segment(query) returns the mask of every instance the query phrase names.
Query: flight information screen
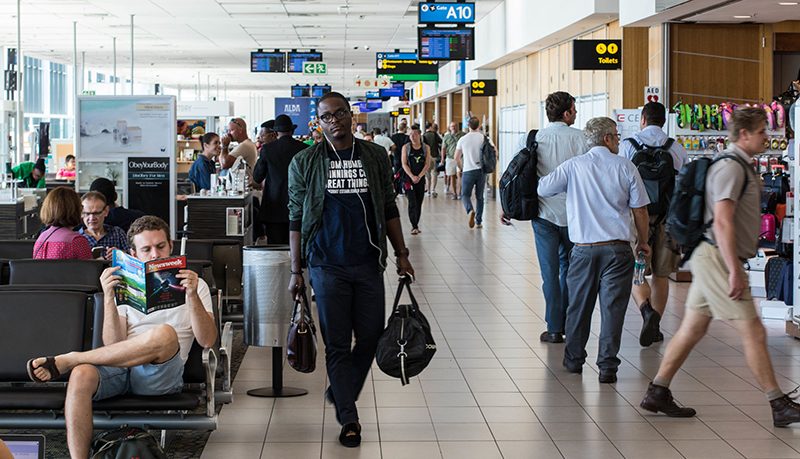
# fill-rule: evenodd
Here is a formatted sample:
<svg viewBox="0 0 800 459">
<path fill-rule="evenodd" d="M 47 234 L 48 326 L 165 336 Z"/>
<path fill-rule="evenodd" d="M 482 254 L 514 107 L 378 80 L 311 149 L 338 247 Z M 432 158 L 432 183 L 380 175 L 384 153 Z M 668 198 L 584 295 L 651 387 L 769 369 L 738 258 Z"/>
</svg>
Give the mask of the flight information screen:
<svg viewBox="0 0 800 459">
<path fill-rule="evenodd" d="M 474 60 L 475 49 L 474 28 L 435 28 L 427 27 L 418 29 L 418 39 L 419 59 L 440 60 Z"/>
<path fill-rule="evenodd" d="M 286 53 L 282 52 L 251 52 L 251 72 L 282 73 L 286 71 Z"/>
<path fill-rule="evenodd" d="M 287 72 L 292 73 L 303 73 L 303 62 L 322 62 L 323 57 L 321 52 L 289 52 L 287 60 Z"/>
</svg>

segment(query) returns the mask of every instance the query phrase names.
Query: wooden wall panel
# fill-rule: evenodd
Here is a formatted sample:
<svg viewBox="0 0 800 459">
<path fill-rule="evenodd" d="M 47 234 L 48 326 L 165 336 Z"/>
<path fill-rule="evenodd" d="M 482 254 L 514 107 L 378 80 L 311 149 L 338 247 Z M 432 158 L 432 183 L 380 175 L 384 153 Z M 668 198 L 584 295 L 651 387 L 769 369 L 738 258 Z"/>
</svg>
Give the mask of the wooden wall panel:
<svg viewBox="0 0 800 459">
<path fill-rule="evenodd" d="M 740 102 L 757 102 L 763 99 L 764 75 L 762 69 L 765 65 L 761 48 L 762 27 L 758 25 L 742 24 L 672 24 L 670 34 L 670 100 L 671 105 L 680 100 L 686 103 L 710 103 L 728 100 Z M 713 75 L 707 74 L 711 68 Z"/>
<path fill-rule="evenodd" d="M 643 104 L 643 88 L 648 85 L 648 60 L 649 56 L 648 27 L 627 27 L 622 30 L 623 34 L 622 59 L 622 82 L 623 87 L 622 102 L 622 108 L 637 108 Z"/>
<path fill-rule="evenodd" d="M 435 118 L 435 103 L 432 101 L 427 101 L 429 102 L 425 102 L 425 106 L 424 119 L 425 123 L 430 122 L 432 122 Z M 424 130 L 424 124 L 422 127 L 423 127 Z"/>
<path fill-rule="evenodd" d="M 574 92 L 574 89 L 570 88 L 570 80 L 569 75 L 574 73 L 571 69 L 571 63 L 570 59 L 571 55 L 570 51 L 572 47 L 570 43 L 564 43 L 558 46 L 558 57 L 559 63 L 558 74 L 558 83 L 557 85 L 561 90 L 569 92 Z"/>
<path fill-rule="evenodd" d="M 548 80 L 548 89 L 547 94 L 560 90 L 560 86 L 558 81 L 559 63 L 558 48 L 550 48 L 548 57 L 549 61 L 549 72 L 547 76 Z"/>
<path fill-rule="evenodd" d="M 460 125 L 463 118 L 463 107 L 464 107 L 462 99 L 463 99 L 461 90 L 453 93 L 453 116 L 454 120 Z"/>
<path fill-rule="evenodd" d="M 439 97 L 439 115 L 437 119 L 437 123 L 441 132 L 447 129 L 447 125 L 449 124 L 449 120 L 447 118 L 447 96 Z"/>
<path fill-rule="evenodd" d="M 663 26 L 659 25 L 648 28 L 648 85 L 660 87 L 665 94 L 665 91 L 663 78 L 664 48 Z"/>
</svg>

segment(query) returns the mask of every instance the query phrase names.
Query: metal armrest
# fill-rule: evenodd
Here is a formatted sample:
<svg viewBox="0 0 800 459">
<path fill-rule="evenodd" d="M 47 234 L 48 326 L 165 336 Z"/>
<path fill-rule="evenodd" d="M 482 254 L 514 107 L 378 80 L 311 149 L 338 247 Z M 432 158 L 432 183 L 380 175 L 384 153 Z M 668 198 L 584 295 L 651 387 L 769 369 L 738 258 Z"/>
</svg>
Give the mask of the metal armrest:
<svg viewBox="0 0 800 459">
<path fill-rule="evenodd" d="M 216 413 L 215 406 L 215 386 L 216 370 L 218 362 L 218 358 L 213 349 L 207 348 L 203 350 L 202 356 L 202 360 L 206 378 L 205 386 L 206 394 L 206 415 L 210 418 L 214 417 Z"/>
<path fill-rule="evenodd" d="M 231 387 L 231 360 L 233 331 L 231 322 L 226 322 L 223 329 L 219 350 L 220 356 L 220 365 L 222 369 L 222 373 L 221 377 L 222 383 L 221 391 L 216 394 L 217 401 L 224 404 L 233 402 L 233 395 Z"/>
</svg>

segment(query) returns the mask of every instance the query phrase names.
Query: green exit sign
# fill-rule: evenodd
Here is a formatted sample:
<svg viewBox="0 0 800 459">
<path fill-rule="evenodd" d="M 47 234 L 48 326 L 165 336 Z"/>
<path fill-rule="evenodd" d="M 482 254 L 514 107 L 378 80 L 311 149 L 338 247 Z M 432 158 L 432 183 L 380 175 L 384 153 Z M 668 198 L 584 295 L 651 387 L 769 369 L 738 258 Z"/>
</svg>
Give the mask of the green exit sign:
<svg viewBox="0 0 800 459">
<path fill-rule="evenodd" d="M 303 74 L 312 74 L 314 75 L 327 74 L 327 64 L 322 62 L 303 62 Z"/>
</svg>

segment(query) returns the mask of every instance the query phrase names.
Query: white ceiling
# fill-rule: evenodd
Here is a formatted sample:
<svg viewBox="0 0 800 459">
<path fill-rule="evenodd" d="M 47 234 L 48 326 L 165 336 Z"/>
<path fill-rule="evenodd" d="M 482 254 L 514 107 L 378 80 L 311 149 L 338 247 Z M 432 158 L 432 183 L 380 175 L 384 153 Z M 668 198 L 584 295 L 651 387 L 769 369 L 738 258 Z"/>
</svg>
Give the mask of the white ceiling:
<svg viewBox="0 0 800 459">
<path fill-rule="evenodd" d="M 790 2 L 790 0 L 691 0 L 668 9 L 660 13 L 629 25 L 636 26 L 654 25 L 671 21 L 694 22 L 742 23 L 746 22 L 765 23 L 772 23 L 790 20 L 800 20 L 800 5 L 781 6 L 779 2 Z M 734 16 L 752 16 L 749 18 L 738 18 Z"/>
<path fill-rule="evenodd" d="M 73 49 L 73 20 L 78 22 L 78 55 L 86 51 L 86 68 L 98 68 L 110 73 L 112 65 L 112 39 L 116 36 L 118 74 L 124 77 L 130 74 L 130 15 L 135 14 L 135 77 L 137 82 L 157 82 L 167 86 L 193 88 L 199 78 L 204 88 L 210 76 L 211 85 L 227 83 L 229 89 L 263 90 L 286 89 L 294 83 L 330 83 L 338 90 L 351 90 L 356 76 L 375 77 L 375 52 L 397 49 L 412 51 L 417 47 L 416 16 L 418 0 L 22 0 L 22 53 L 72 64 Z M 302 49 L 314 48 L 323 52 L 329 74 L 317 80 L 304 77 L 300 74 L 275 74 L 253 73 L 249 72 L 249 52 L 259 48 Z M 16 46 L 16 0 L 0 0 L 0 45 Z M 475 0 L 478 21 L 503 0 Z"/>
</svg>

